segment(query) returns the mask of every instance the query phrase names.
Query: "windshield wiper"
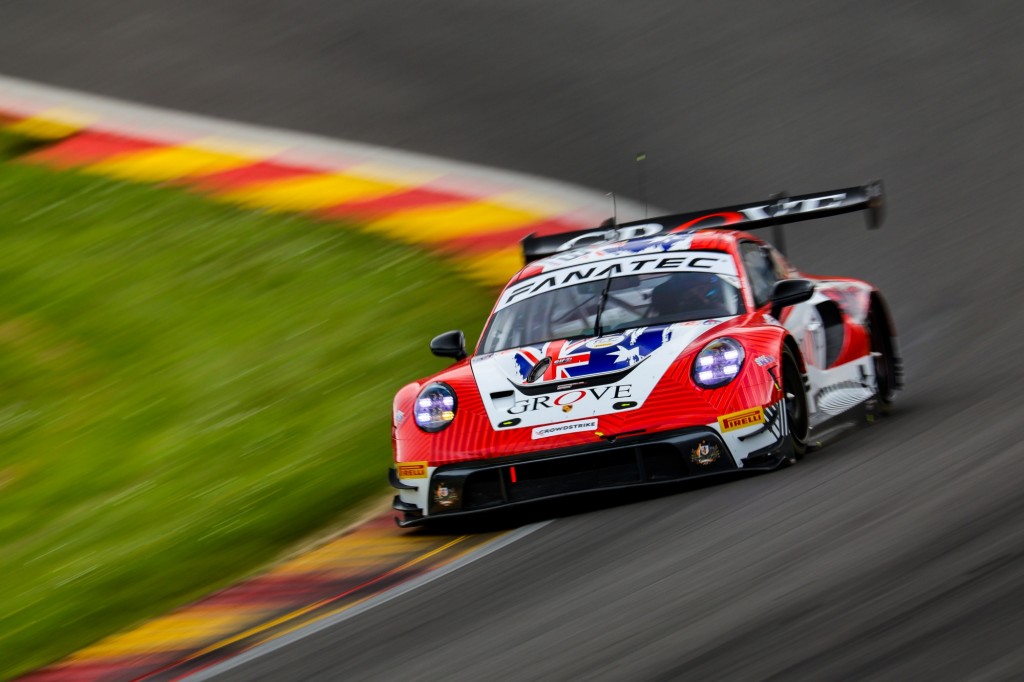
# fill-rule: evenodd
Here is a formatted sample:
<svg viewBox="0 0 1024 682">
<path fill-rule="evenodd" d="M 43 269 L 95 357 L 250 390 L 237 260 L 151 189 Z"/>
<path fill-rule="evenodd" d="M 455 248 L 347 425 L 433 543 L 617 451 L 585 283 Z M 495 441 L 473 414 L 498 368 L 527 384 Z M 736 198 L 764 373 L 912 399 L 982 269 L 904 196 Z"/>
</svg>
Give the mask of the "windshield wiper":
<svg viewBox="0 0 1024 682">
<path fill-rule="evenodd" d="M 594 333 L 596 337 L 602 336 L 601 319 L 609 294 L 612 278 L 612 274 L 610 271 L 602 291 L 595 318 Z"/>
</svg>

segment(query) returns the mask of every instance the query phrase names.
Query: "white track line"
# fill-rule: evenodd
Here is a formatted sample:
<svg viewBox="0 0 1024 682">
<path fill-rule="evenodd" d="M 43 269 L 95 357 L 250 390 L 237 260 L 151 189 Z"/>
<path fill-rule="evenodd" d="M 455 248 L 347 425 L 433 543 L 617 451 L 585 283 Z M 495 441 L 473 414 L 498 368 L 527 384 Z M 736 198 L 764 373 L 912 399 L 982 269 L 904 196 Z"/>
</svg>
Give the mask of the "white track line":
<svg viewBox="0 0 1024 682">
<path fill-rule="evenodd" d="M 325 617 L 284 635 L 261 644 L 208 668 L 196 672 L 183 678 L 197 682 L 213 678 L 331 627 L 410 592 L 488 555 L 519 540 L 551 523 L 550 520 L 532 524 L 513 531 L 443 566 L 394 587 L 352 607 Z"/>
</svg>

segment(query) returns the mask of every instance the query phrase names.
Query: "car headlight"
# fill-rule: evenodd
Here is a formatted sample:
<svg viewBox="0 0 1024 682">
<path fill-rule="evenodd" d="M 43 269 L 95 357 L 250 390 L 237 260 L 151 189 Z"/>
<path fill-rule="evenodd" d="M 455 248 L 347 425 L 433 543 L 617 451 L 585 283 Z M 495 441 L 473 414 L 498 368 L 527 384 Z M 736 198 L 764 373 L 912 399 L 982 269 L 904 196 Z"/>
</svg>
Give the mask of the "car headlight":
<svg viewBox="0 0 1024 682">
<path fill-rule="evenodd" d="M 423 430 L 429 432 L 436 432 L 445 428 L 453 421 L 457 408 L 457 402 L 454 390 L 444 383 L 431 383 L 422 390 L 416 399 L 414 413 L 416 424 Z"/>
<path fill-rule="evenodd" d="M 737 376 L 743 363 L 745 355 L 743 348 L 736 340 L 726 337 L 722 337 L 707 344 L 695 358 L 692 373 L 693 380 L 699 386 L 705 388 L 714 388 L 726 385 Z"/>
</svg>

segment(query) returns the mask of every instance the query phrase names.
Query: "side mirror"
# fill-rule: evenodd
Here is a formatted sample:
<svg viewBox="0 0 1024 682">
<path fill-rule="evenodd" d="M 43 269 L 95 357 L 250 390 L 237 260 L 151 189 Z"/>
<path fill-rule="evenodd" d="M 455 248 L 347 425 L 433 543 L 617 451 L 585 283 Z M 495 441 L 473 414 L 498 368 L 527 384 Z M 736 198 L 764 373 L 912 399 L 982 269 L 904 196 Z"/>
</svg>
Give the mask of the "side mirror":
<svg viewBox="0 0 1024 682">
<path fill-rule="evenodd" d="M 430 349 L 433 354 L 440 357 L 451 357 L 458 361 L 467 357 L 464 333 L 460 330 L 453 330 L 439 335 L 433 338 L 430 343 Z"/>
<path fill-rule="evenodd" d="M 807 301 L 813 296 L 815 289 L 814 283 L 806 279 L 788 279 L 775 282 L 771 298 L 771 315 L 777 319 L 784 308 Z"/>
</svg>

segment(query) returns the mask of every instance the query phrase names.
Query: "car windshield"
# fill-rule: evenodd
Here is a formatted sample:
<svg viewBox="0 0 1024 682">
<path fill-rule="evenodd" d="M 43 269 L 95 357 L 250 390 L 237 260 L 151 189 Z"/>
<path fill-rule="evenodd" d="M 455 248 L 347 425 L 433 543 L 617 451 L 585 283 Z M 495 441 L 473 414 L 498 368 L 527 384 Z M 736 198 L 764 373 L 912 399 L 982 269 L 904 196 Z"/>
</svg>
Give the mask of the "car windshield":
<svg viewBox="0 0 1024 682">
<path fill-rule="evenodd" d="M 742 306 L 736 277 L 703 272 L 675 272 L 619 276 L 556 288 L 507 305 L 494 314 L 482 340 L 481 353 L 487 353 L 559 339 L 592 336 L 644 326 L 738 315 Z"/>
</svg>

